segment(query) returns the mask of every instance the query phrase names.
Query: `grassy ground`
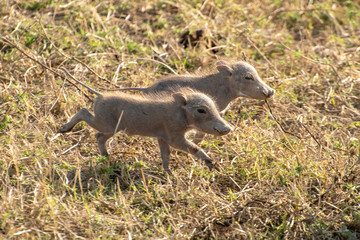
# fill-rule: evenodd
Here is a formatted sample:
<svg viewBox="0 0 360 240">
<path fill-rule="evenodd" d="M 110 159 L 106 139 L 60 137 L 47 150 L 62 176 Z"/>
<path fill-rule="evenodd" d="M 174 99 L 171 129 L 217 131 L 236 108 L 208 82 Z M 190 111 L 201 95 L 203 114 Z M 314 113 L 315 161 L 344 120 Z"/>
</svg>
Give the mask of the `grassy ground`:
<svg viewBox="0 0 360 240">
<path fill-rule="evenodd" d="M 40 1 L 0 1 L 0 91 L 0 238 L 25 239 L 101 239 L 124 238 L 133 239 L 356 239 L 360 238 L 360 39 L 360 4 L 355 1 L 280 1 L 276 0 L 254 1 L 142 1 Z M 160 76 L 213 68 L 217 57 L 241 61 L 244 57 L 257 68 L 262 78 L 278 92 L 269 102 L 270 109 L 263 101 L 244 99 L 235 100 L 228 112 L 226 119 L 236 127 L 233 132 L 223 137 L 207 136 L 201 145 L 220 165 L 220 171 L 210 172 L 199 161 L 184 153 L 173 151 L 171 165 L 174 175 L 170 177 L 163 172 L 156 140 L 119 133 L 112 143 L 112 155 L 110 160 L 99 156 L 94 131 L 84 124 L 77 125 L 72 132 L 61 135 L 56 133 L 57 129 L 82 107 L 91 108 L 94 97 L 83 88 L 77 89 L 58 75 L 56 70 L 63 65 L 83 82 L 95 88 L 122 86 L 148 86 Z M 179 44 L 182 34 L 188 30 L 195 36 L 197 31 L 202 30 L 203 36 L 194 47 Z"/>
</svg>

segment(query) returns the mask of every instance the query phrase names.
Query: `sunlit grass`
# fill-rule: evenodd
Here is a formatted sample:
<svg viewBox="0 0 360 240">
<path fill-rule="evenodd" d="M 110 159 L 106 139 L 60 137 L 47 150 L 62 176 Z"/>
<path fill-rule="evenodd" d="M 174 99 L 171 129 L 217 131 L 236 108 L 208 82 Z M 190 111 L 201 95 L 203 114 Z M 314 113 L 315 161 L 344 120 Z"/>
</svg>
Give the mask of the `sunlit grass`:
<svg viewBox="0 0 360 240">
<path fill-rule="evenodd" d="M 21 1 L 1 2 L 0 77 L 0 238 L 30 239 L 49 238 L 73 239 L 77 238 L 94 239 L 156 239 L 161 238 L 182 239 L 360 239 L 360 164 L 360 118 L 359 29 L 360 25 L 359 4 L 354 1 L 291 2 L 275 1 L 152 1 L 75 1 L 66 3 L 54 1 Z M 217 58 L 248 61 L 255 66 L 263 80 L 276 89 L 276 95 L 269 101 L 270 110 L 263 101 L 242 98 L 234 101 L 225 116 L 234 127 L 234 132 L 222 137 L 206 136 L 201 145 L 213 159 L 219 162 L 220 171 L 210 172 L 197 158 L 173 150 L 170 164 L 173 176 L 166 175 L 162 169 L 158 146 L 155 139 L 117 134 L 112 144 L 112 154 L 110 158 L 99 156 L 94 131 L 84 123 L 77 125 L 69 134 L 57 134 L 57 129 L 82 107 L 92 108 L 94 96 L 81 89 L 76 88 L 5 42 L 4 38 L 15 44 L 32 58 L 52 69 L 63 66 L 72 71 L 77 78 L 96 89 L 107 88 L 151 85 L 158 77 L 172 74 L 172 70 L 180 74 L 212 69 Z M 199 29 L 204 30 L 204 38 L 196 45 L 185 49 L 179 42 L 181 34 L 187 30 L 194 34 Z M 216 43 L 216 55 L 208 48 L 210 39 Z"/>
</svg>

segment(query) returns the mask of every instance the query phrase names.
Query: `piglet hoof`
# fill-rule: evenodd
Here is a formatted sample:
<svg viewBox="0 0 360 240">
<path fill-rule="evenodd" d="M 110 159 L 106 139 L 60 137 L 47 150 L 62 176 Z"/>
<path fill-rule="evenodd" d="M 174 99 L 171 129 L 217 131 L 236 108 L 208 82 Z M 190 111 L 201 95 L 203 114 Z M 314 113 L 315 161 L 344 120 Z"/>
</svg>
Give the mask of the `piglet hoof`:
<svg viewBox="0 0 360 240">
<path fill-rule="evenodd" d="M 220 169 L 218 164 L 217 163 L 214 165 L 214 169 L 220 172 Z"/>
<path fill-rule="evenodd" d="M 213 164 L 213 162 L 209 160 L 205 160 L 205 163 L 211 172 L 213 169 L 214 169 L 218 171 L 220 171 L 220 170 L 217 163 Z"/>
<path fill-rule="evenodd" d="M 64 133 L 69 131 L 72 129 L 66 124 L 63 125 L 59 128 L 57 132 L 60 133 Z"/>
<path fill-rule="evenodd" d="M 173 176 L 173 174 L 169 168 L 165 169 L 164 170 L 167 175 Z"/>
<path fill-rule="evenodd" d="M 107 151 L 105 149 L 105 152 L 102 152 L 101 151 L 100 156 L 104 157 L 109 158 L 109 155 Z"/>
</svg>

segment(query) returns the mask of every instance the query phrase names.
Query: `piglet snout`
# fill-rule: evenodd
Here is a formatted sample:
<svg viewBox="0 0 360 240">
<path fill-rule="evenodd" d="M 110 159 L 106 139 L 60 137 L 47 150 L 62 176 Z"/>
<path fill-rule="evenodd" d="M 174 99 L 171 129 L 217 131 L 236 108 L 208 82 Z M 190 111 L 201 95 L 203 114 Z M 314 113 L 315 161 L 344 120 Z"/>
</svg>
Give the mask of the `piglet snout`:
<svg viewBox="0 0 360 240">
<path fill-rule="evenodd" d="M 231 130 L 232 132 L 232 127 L 230 125 L 223 123 L 219 123 L 215 125 L 214 130 L 216 130 L 217 131 L 219 135 L 223 135 L 228 134 Z"/>
<path fill-rule="evenodd" d="M 265 98 L 269 98 L 273 96 L 275 92 L 275 90 L 273 89 L 268 89 L 270 90 L 263 91 L 263 94 L 267 97 Z"/>
</svg>

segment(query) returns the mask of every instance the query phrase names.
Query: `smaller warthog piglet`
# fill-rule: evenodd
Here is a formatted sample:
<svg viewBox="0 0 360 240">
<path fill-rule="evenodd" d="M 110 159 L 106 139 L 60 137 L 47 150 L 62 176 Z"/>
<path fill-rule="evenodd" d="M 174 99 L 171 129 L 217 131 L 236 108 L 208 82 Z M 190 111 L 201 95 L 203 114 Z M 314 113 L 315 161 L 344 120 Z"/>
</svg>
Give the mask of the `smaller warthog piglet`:
<svg viewBox="0 0 360 240">
<path fill-rule="evenodd" d="M 74 78 L 64 69 L 63 69 L 72 79 L 87 88 L 98 96 L 94 105 L 94 110 L 95 116 L 90 113 L 86 108 L 82 108 L 78 113 L 74 115 L 70 121 L 59 128 L 60 133 L 69 132 L 79 121 L 84 121 L 97 131 L 96 136 L 101 155 L 108 155 L 106 147 L 106 141 L 113 136 L 116 131 L 122 130 L 131 135 L 136 135 L 156 137 L 158 141 L 164 170 L 169 171 L 170 146 L 189 153 L 203 160 L 211 170 L 214 166 L 211 159 L 202 149 L 195 144 L 185 139 L 185 133 L 192 129 L 202 132 L 217 135 L 223 135 L 229 133 L 232 129 L 230 125 L 221 117 L 213 101 L 205 94 L 187 90 L 164 96 L 153 95 L 152 98 L 132 95 L 122 93 L 113 95 L 104 95 L 96 91 Z"/>
</svg>

